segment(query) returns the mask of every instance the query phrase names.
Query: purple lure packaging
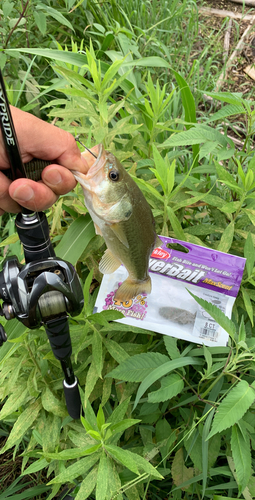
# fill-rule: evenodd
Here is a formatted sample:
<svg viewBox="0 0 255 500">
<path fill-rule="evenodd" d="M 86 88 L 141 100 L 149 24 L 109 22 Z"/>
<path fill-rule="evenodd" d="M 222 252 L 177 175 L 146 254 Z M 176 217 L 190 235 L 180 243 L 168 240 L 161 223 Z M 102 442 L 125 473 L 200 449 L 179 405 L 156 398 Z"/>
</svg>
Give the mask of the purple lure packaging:
<svg viewBox="0 0 255 500">
<path fill-rule="evenodd" d="M 142 294 L 126 302 L 121 302 L 114 299 L 114 295 L 119 286 L 126 278 L 128 274 L 124 266 L 120 266 L 118 270 L 111 274 L 104 275 L 95 306 L 95 313 L 108 309 L 117 310 L 123 313 L 125 318 L 116 321 L 192 342 L 212 346 L 226 346 L 228 339 L 228 335 L 193 298 L 187 291 L 188 289 L 195 295 L 217 306 L 230 318 L 234 302 L 239 290 L 245 265 L 246 259 L 175 239 L 159 236 L 163 244 L 152 252 L 149 264 L 149 272 L 152 282 L 152 291 L 150 295 Z"/>
</svg>

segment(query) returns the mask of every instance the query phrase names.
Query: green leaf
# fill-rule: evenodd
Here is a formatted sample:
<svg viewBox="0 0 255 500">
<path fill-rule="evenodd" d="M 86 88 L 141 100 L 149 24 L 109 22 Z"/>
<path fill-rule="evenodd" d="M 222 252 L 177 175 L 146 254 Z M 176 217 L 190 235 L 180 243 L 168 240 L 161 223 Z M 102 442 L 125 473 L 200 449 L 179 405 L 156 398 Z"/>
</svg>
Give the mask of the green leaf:
<svg viewBox="0 0 255 500">
<path fill-rule="evenodd" d="M 65 484 L 72 481 L 77 477 L 84 474 L 92 468 L 99 459 L 101 455 L 100 450 L 94 454 L 77 461 L 62 472 L 49 482 L 48 484 L 53 484 L 58 483 Z"/>
<path fill-rule="evenodd" d="M 109 433 L 109 437 L 110 439 L 113 435 L 115 437 L 116 434 L 121 433 L 125 430 L 129 428 L 137 423 L 138 423 L 142 420 L 134 419 L 124 419 L 124 420 L 110 426 Z M 111 436 L 110 434 L 111 432 Z"/>
<path fill-rule="evenodd" d="M 44 5 L 40 4 L 37 7 L 37 8 L 45 10 L 48 15 L 49 15 L 55 19 L 62 25 L 63 25 L 74 31 L 74 29 L 71 23 L 57 10 L 45 4 Z"/>
<path fill-rule="evenodd" d="M 242 114 L 246 112 L 242 104 L 241 103 L 239 104 L 230 104 L 225 106 L 221 109 L 209 117 L 206 121 L 206 123 L 208 123 L 219 120 L 224 120 L 224 118 L 238 114 Z"/>
<path fill-rule="evenodd" d="M 246 268 L 248 276 L 248 277 L 251 276 L 253 270 L 255 259 L 255 252 L 253 243 L 250 231 L 245 242 L 244 249 L 244 256 L 246 259 Z"/>
<path fill-rule="evenodd" d="M 227 213 L 233 213 L 240 209 L 241 207 L 241 202 L 239 201 L 233 201 L 235 202 L 230 202 L 226 204 L 223 205 L 220 209 L 222 212 Z"/>
<path fill-rule="evenodd" d="M 187 468 L 185 465 L 183 454 L 183 448 L 180 448 L 176 453 L 172 463 L 171 472 L 174 484 L 179 487 L 182 483 L 184 483 L 193 477 L 193 468 Z"/>
<path fill-rule="evenodd" d="M 153 143 L 153 154 L 156 170 L 158 173 L 160 177 L 161 181 L 160 183 L 165 193 L 167 192 L 167 166 L 165 161 L 160 154 L 157 149 L 155 145 Z"/>
<path fill-rule="evenodd" d="M 172 374 L 172 375 L 165 377 L 161 379 L 161 389 L 155 391 L 148 394 L 148 402 L 151 403 L 163 402 L 171 399 L 181 392 L 184 386 L 183 379 L 177 374 Z"/>
<path fill-rule="evenodd" d="M 198 297 L 188 290 L 187 290 L 200 306 L 202 306 L 219 325 L 232 337 L 230 338 L 234 338 L 236 329 L 234 324 L 219 308 L 212 304 Z"/>
<path fill-rule="evenodd" d="M 44 458 L 39 458 L 41 459 L 37 460 L 30 465 L 21 475 L 22 476 L 35 473 L 43 469 L 45 469 L 49 466 L 49 462 Z"/>
<path fill-rule="evenodd" d="M 29 404 L 25 410 L 21 414 L 16 421 L 5 444 L 0 451 L 0 454 L 3 454 L 7 450 L 11 448 L 24 436 L 27 431 L 32 425 L 36 419 L 42 406 L 39 398 L 33 403 Z"/>
<path fill-rule="evenodd" d="M 227 253 L 231 247 L 233 240 L 235 227 L 235 223 L 233 220 L 226 228 L 223 233 L 221 237 L 221 239 L 217 249 L 219 251 Z"/>
<path fill-rule="evenodd" d="M 219 182 L 223 182 L 233 190 L 238 193 L 241 194 L 243 193 L 243 189 L 240 188 L 235 181 L 232 175 L 219 163 L 215 163 L 218 177 L 219 178 Z"/>
<path fill-rule="evenodd" d="M 77 500 L 86 500 L 90 495 L 94 489 L 97 481 L 98 467 L 94 467 L 82 482 L 80 486 L 80 488 L 75 498 Z"/>
<path fill-rule="evenodd" d="M 107 494 L 108 484 L 108 475 L 109 477 L 108 463 L 109 459 L 105 453 L 104 451 L 101 455 L 98 470 L 97 480 L 96 487 L 96 500 L 105 500 Z"/>
<path fill-rule="evenodd" d="M 5 420 L 7 416 L 13 413 L 29 399 L 31 399 L 31 397 L 29 396 L 27 388 L 25 384 L 20 383 L 15 391 L 10 395 L 0 411 L 0 421 Z"/>
<path fill-rule="evenodd" d="M 241 290 L 244 302 L 245 307 L 251 322 L 252 326 L 254 325 L 253 316 L 254 312 L 253 311 L 253 307 L 250 298 L 249 294 L 249 290 L 244 288 L 245 287 L 241 287 Z"/>
<path fill-rule="evenodd" d="M 234 387 L 230 391 L 220 404 L 216 413 L 214 417 L 212 428 L 207 438 L 208 440 L 217 433 L 229 428 L 238 422 L 246 412 L 253 402 L 255 395 L 254 389 L 244 380 L 242 380 Z"/>
<path fill-rule="evenodd" d="M 218 131 L 214 129 L 204 125 L 196 124 L 195 126 L 183 132 L 178 133 L 174 134 L 161 145 L 162 148 L 181 146 L 187 146 L 191 145 L 204 143 L 208 141 L 213 141 L 217 142 L 223 146 L 226 146 L 227 144 L 226 138 Z"/>
<path fill-rule="evenodd" d="M 103 365 L 103 358 L 102 343 L 102 339 L 101 335 L 97 329 L 94 329 L 94 331 L 92 339 L 92 353 L 95 369 L 96 367 L 98 377 L 102 378 L 101 374 Z"/>
<path fill-rule="evenodd" d="M 63 402 L 58 399 L 48 387 L 47 385 L 42 395 L 42 402 L 43 408 L 49 412 L 50 412 L 61 417 L 66 417 L 67 413 L 67 411 Z"/>
<path fill-rule="evenodd" d="M 36 24 L 38 28 L 42 34 L 43 35 L 47 34 L 46 33 L 47 26 L 46 15 L 42 12 L 40 12 L 40 13 L 35 10 L 33 13 L 34 19 Z"/>
<path fill-rule="evenodd" d="M 97 426 L 99 430 L 100 432 L 102 427 L 105 423 L 105 418 L 103 410 L 101 405 L 99 405 L 99 409 L 97 415 Z"/>
<path fill-rule="evenodd" d="M 116 368 L 106 375 L 106 377 L 112 377 L 121 380 L 125 380 L 131 382 L 139 382 L 143 380 L 153 369 L 160 366 L 170 360 L 168 357 L 159 353 L 142 353 L 131 357 L 124 361 Z"/>
<path fill-rule="evenodd" d="M 57 256 L 75 265 L 79 258 L 82 254 L 88 244 L 95 235 L 94 225 L 89 214 L 85 216 L 81 216 L 76 219 L 70 226 L 64 235 L 60 243 L 56 246 L 55 250 Z"/>
<path fill-rule="evenodd" d="M 167 210 L 168 216 L 173 230 L 176 238 L 183 241 L 186 241 L 186 237 L 183 229 L 180 223 L 173 210 L 169 205 L 167 208 Z"/>
<path fill-rule="evenodd" d="M 165 346 L 167 350 L 168 354 L 171 359 L 175 359 L 180 357 L 180 352 L 177 346 L 177 339 L 169 336 L 168 335 L 164 335 L 163 338 Z"/>
<path fill-rule="evenodd" d="M 108 452 L 118 461 L 123 465 L 136 474 L 139 475 L 139 468 L 146 472 L 160 479 L 163 477 L 159 474 L 157 470 L 146 460 L 144 458 L 137 454 L 113 445 L 106 445 L 105 447 Z"/>
<path fill-rule="evenodd" d="M 130 403 L 130 397 L 126 399 L 114 409 L 112 413 L 108 419 L 108 423 L 109 422 L 113 424 L 117 424 L 117 423 L 122 421 L 123 420 L 126 413 L 129 405 Z"/>
<path fill-rule="evenodd" d="M 103 339 L 103 341 L 110 355 L 119 363 L 121 363 L 130 357 L 126 352 L 118 343 L 113 340 L 109 339 Z"/>
<path fill-rule="evenodd" d="M 123 449 L 114 445 L 105 444 L 105 448 L 110 455 L 116 460 L 133 472 L 139 476 L 139 472 L 135 458 L 136 458 L 136 454 L 133 453 L 127 450 L 123 450 Z"/>
<path fill-rule="evenodd" d="M 250 441 L 244 428 L 241 433 L 241 431 L 238 425 L 234 425 L 232 428 L 231 441 L 231 447 L 233 458 L 235 464 L 237 480 L 239 491 L 241 494 L 247 485 L 251 475 L 251 458 Z"/>
<path fill-rule="evenodd" d="M 5 1 L 2 6 L 3 13 L 4 17 L 8 17 L 10 14 L 14 6 L 14 3 L 13 2 Z"/>
<path fill-rule="evenodd" d="M 145 392 L 154 382 L 175 369 L 190 365 L 201 365 L 204 363 L 200 359 L 192 357 L 187 356 L 169 361 L 151 371 L 151 373 L 144 379 L 139 388 L 137 392 L 136 398 L 134 404 L 134 409 L 135 409 L 140 399 Z"/>
</svg>

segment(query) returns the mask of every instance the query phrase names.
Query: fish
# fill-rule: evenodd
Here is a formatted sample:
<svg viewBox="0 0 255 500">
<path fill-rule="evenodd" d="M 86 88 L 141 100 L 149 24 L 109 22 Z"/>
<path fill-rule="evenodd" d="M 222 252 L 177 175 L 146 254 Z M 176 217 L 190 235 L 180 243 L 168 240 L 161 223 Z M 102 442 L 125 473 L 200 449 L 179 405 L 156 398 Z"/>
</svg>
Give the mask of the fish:
<svg viewBox="0 0 255 500">
<path fill-rule="evenodd" d="M 161 307 L 159 310 L 159 314 L 164 318 L 175 323 L 182 324 L 182 325 L 195 322 L 196 313 L 192 313 L 183 309 L 178 308 L 174 307 Z"/>
<path fill-rule="evenodd" d="M 96 232 L 104 238 L 107 248 L 99 264 L 99 270 L 104 274 L 110 274 L 114 272 L 123 264 L 127 270 L 129 275 L 115 293 L 115 299 L 124 302 L 133 298 L 139 294 L 151 292 L 151 279 L 148 272 L 150 255 L 155 247 L 162 244 L 155 231 L 155 223 L 151 209 L 140 189 L 116 157 L 100 144 L 90 149 L 97 157 L 96 161 L 87 151 L 82 154 L 88 163 L 90 168 L 86 174 L 72 170 L 73 175 L 83 188 L 85 204 L 93 220 Z"/>
</svg>

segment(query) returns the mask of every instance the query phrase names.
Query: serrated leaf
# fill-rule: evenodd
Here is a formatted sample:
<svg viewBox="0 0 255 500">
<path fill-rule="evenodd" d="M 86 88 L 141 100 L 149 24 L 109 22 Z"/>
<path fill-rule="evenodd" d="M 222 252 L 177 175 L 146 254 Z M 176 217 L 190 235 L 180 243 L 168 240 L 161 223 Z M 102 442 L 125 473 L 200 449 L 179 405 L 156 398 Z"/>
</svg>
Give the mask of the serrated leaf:
<svg viewBox="0 0 255 500">
<path fill-rule="evenodd" d="M 163 402 L 171 399 L 181 392 L 184 386 L 183 379 L 177 374 L 172 374 L 172 375 L 165 377 L 161 380 L 161 389 L 155 391 L 148 394 L 148 402 L 151 403 Z"/>
<path fill-rule="evenodd" d="M 177 339 L 169 336 L 168 335 L 164 335 L 163 338 L 165 346 L 167 350 L 168 354 L 171 359 L 175 359 L 180 357 L 180 352 L 177 346 Z"/>
<path fill-rule="evenodd" d="M 215 414 L 211 430 L 207 438 L 208 440 L 217 433 L 229 428 L 238 422 L 246 412 L 253 402 L 255 398 L 255 393 L 253 388 L 244 380 L 242 380 L 234 387 L 230 391 L 220 404 Z"/>
<path fill-rule="evenodd" d="M 238 425 L 234 425 L 232 428 L 231 441 L 231 447 L 234 463 L 235 463 L 237 480 L 239 492 L 241 494 L 247 485 L 251 475 L 251 458 L 250 441 L 245 430 L 245 434 L 240 430 Z"/>
<path fill-rule="evenodd" d="M 246 112 L 242 104 L 241 103 L 239 104 L 230 104 L 225 106 L 221 109 L 209 117 L 206 121 L 206 123 L 208 123 L 219 120 L 223 120 L 224 118 L 238 114 L 242 114 Z"/>
<path fill-rule="evenodd" d="M 122 363 L 116 368 L 106 375 L 106 377 L 111 377 L 116 378 L 120 380 L 125 380 L 129 382 L 139 382 L 143 380 L 153 369 L 160 366 L 170 360 L 168 357 L 159 353 L 141 353 L 133 356 L 126 360 Z"/>
<path fill-rule="evenodd" d="M 221 237 L 221 239 L 217 249 L 219 251 L 227 253 L 231 247 L 233 240 L 235 227 L 235 223 L 233 220 L 226 228 L 223 233 Z"/>
<path fill-rule="evenodd" d="M 173 135 L 160 146 L 164 148 L 180 146 L 186 146 L 204 143 L 208 141 L 214 141 L 223 146 L 227 146 L 227 142 L 225 137 L 217 130 L 209 127 L 205 125 L 196 124 L 196 125 L 188 130 Z"/>
<path fill-rule="evenodd" d="M 219 308 L 212 304 L 196 296 L 191 292 L 188 290 L 191 296 L 195 299 L 197 303 L 205 309 L 205 311 L 209 313 L 210 315 L 232 338 L 234 338 L 236 329 L 234 324 Z"/>
</svg>

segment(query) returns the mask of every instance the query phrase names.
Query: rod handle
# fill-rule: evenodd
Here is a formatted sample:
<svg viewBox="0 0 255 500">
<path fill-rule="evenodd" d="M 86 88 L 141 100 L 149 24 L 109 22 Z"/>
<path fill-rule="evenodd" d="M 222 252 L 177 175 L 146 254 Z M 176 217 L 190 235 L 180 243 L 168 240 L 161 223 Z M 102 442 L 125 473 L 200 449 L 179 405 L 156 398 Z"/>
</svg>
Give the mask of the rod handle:
<svg viewBox="0 0 255 500">
<path fill-rule="evenodd" d="M 72 385 L 68 385 L 65 379 L 63 382 L 63 387 L 66 401 L 66 405 L 69 415 L 74 419 L 80 419 L 81 411 L 81 402 L 79 390 L 78 385 L 78 380 L 75 376 L 75 381 Z"/>
</svg>

